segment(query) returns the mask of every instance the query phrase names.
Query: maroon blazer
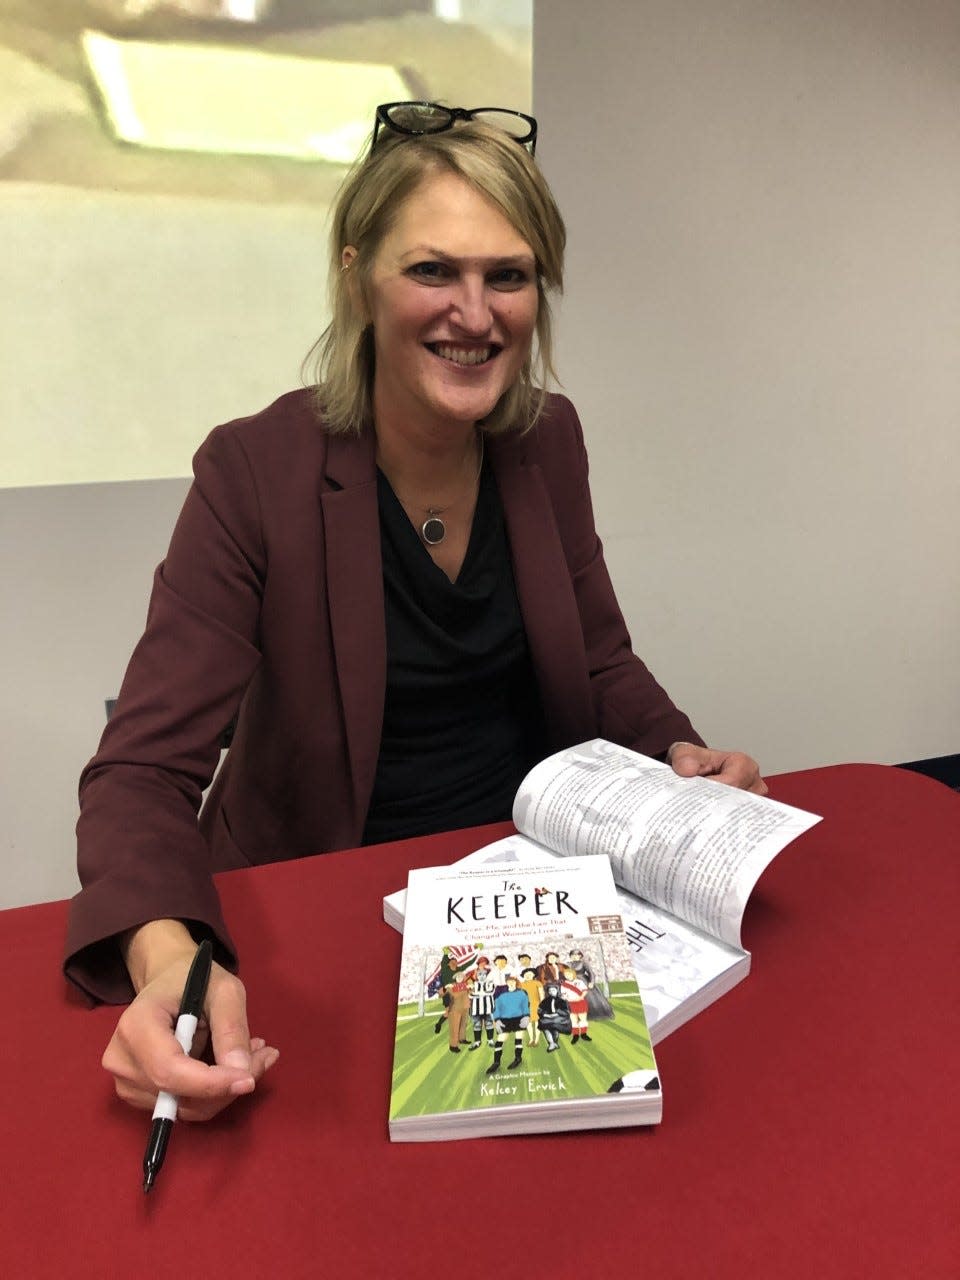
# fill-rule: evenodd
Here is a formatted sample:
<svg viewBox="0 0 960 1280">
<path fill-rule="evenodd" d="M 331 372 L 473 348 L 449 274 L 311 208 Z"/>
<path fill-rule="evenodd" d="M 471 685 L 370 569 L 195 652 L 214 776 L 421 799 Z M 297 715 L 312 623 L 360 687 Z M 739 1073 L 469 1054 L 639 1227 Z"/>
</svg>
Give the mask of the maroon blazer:
<svg viewBox="0 0 960 1280">
<path fill-rule="evenodd" d="M 326 434 L 308 389 L 284 395 L 262 413 L 216 428 L 194 456 L 194 477 L 164 562 L 157 568 L 145 632 L 131 659 L 113 716 L 80 782 L 79 867 L 82 889 L 71 904 L 64 971 L 95 998 L 118 1003 L 132 994 L 115 935 L 152 918 L 180 918 L 217 938 L 223 963 L 236 963 L 211 872 L 357 846 L 361 839 L 379 754 L 386 671 L 385 630 L 374 438 Z M 654 755 L 678 740 L 702 741 L 632 651 L 594 527 L 581 427 L 571 403 L 554 395 L 535 430 L 487 438 L 487 449 L 502 501 L 520 605 L 552 751 L 599 735 Z M 216 769 L 222 732 L 237 714 L 234 741 L 197 821 L 202 795 Z"/>
</svg>

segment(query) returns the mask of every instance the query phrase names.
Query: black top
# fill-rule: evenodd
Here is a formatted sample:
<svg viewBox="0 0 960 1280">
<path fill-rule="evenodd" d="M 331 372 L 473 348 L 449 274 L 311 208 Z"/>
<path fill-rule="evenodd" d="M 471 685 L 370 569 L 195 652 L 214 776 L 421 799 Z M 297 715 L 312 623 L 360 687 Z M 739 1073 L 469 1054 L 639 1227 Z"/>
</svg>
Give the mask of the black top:
<svg viewBox="0 0 960 1280">
<path fill-rule="evenodd" d="M 376 777 L 362 842 L 366 844 L 509 819 L 516 790 L 526 771 L 544 754 L 543 716 L 516 593 L 499 495 L 492 473 L 484 466 L 468 549 L 456 583 L 435 565 L 383 474 L 377 471 L 384 585 L 387 651 L 387 676 L 383 731 Z"/>
</svg>

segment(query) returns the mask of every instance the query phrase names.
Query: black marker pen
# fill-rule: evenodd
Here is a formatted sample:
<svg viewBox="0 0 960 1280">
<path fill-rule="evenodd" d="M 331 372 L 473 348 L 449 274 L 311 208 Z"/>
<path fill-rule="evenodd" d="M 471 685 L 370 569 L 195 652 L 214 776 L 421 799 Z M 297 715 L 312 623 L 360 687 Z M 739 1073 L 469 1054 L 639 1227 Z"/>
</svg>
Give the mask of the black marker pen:
<svg viewBox="0 0 960 1280">
<path fill-rule="evenodd" d="M 205 939 L 198 947 L 186 981 L 174 1034 L 185 1054 L 189 1055 L 205 997 L 212 964 L 212 943 Z M 149 1140 L 143 1163 L 144 1180 L 143 1189 L 145 1193 L 150 1191 L 163 1163 L 170 1132 L 177 1117 L 177 1097 L 162 1090 L 157 1097 Z"/>
</svg>

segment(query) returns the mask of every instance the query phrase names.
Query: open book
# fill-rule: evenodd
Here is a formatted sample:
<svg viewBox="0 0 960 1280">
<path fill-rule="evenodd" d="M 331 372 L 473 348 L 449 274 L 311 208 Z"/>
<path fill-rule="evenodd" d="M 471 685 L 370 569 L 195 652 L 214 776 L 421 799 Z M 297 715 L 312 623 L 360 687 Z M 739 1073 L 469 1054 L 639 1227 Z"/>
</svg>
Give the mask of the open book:
<svg viewBox="0 0 960 1280">
<path fill-rule="evenodd" d="M 604 859 L 575 857 L 515 863 L 415 869 L 409 875 L 398 1000 L 390 1110 L 390 1135 L 393 1141 L 417 1141 L 658 1123 L 662 1110 L 659 1076 L 609 866 Z"/>
<path fill-rule="evenodd" d="M 600 738 L 559 752 L 534 767 L 521 784 L 514 803 L 513 820 L 520 834 L 481 848 L 455 866 L 511 861 L 520 866 L 551 856 L 602 854 L 609 859 L 618 889 L 619 904 L 653 1043 L 658 1042 L 748 976 L 751 956 L 742 948 L 740 930 L 746 903 L 761 873 L 780 849 L 820 820 L 818 816 L 775 801 L 699 778 L 682 779 L 668 766 Z M 403 930 L 405 896 L 402 890 L 384 898 L 384 920 Z"/>
</svg>

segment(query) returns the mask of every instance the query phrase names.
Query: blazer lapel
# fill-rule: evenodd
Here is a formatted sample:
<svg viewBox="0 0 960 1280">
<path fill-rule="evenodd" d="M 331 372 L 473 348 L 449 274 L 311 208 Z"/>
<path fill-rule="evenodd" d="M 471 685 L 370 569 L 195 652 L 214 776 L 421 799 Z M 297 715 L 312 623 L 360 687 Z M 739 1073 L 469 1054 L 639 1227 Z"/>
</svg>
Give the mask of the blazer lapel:
<svg viewBox="0 0 960 1280">
<path fill-rule="evenodd" d="M 510 434 L 488 438 L 488 450 L 501 498 L 522 617 L 539 687 L 551 745 L 568 745 L 593 736 L 595 719 L 590 692 L 581 620 L 553 508 L 541 468 L 530 456 L 529 437 Z"/>
<path fill-rule="evenodd" d="M 374 435 L 368 431 L 360 437 L 330 436 L 328 445 L 326 467 L 327 488 L 321 494 L 324 530 L 329 616 L 353 787 L 354 821 L 361 830 L 374 783 L 381 736 L 386 674 L 386 642 Z"/>
</svg>

